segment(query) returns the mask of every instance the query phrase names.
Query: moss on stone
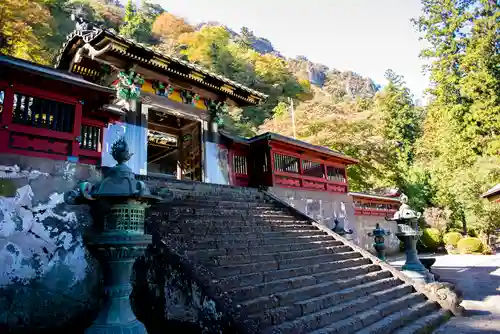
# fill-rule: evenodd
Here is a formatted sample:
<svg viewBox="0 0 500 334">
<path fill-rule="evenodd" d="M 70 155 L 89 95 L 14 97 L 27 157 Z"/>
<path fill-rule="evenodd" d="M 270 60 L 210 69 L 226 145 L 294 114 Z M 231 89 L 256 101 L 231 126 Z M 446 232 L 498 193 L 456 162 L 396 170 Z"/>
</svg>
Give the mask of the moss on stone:
<svg viewBox="0 0 500 334">
<path fill-rule="evenodd" d="M 16 187 L 13 181 L 9 179 L 0 179 L 0 196 L 7 197 L 14 197 L 16 194 Z"/>
</svg>

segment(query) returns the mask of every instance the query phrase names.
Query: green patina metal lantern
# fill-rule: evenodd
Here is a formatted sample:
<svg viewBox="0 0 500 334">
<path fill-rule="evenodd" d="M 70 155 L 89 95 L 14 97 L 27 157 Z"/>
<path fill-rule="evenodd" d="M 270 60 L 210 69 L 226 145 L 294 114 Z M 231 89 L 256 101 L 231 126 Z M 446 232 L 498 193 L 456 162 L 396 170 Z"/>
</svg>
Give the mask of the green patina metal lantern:
<svg viewBox="0 0 500 334">
<path fill-rule="evenodd" d="M 114 167 L 110 168 L 105 177 L 99 184 L 93 185 L 87 182 L 81 183 L 78 189 L 65 193 L 65 202 L 72 205 L 85 204 L 90 205 L 93 222 L 92 228 L 84 238 L 85 243 L 91 253 L 97 258 L 103 269 L 105 300 L 97 318 L 85 332 L 86 334 L 101 333 L 147 333 L 143 324 L 138 321 L 132 310 L 129 299 L 132 288 L 130 283 L 130 279 L 133 263 L 138 256 L 142 255 L 147 246 L 151 241 L 151 235 L 145 235 L 145 211 L 152 203 L 157 202 L 159 198 L 151 195 L 144 183 L 135 179 L 135 175 L 125 163 L 131 157 L 126 140 L 122 138 L 112 145 L 112 155 L 118 164 Z"/>
<path fill-rule="evenodd" d="M 369 232 L 367 236 L 374 237 L 374 242 L 373 246 L 377 253 L 377 257 L 381 260 L 384 261 L 386 260 L 385 255 L 386 246 L 385 245 L 385 238 L 383 237 L 391 235 L 391 232 L 381 228 L 379 223 L 377 223 L 375 229 L 371 232 Z"/>
<path fill-rule="evenodd" d="M 404 245 L 406 260 L 402 268 L 403 273 L 414 280 L 418 284 L 422 284 L 434 282 L 434 276 L 429 271 L 421 262 L 418 257 L 418 253 L 416 248 L 416 244 L 423 232 L 419 229 L 418 222 L 421 214 L 413 211 L 407 203 L 409 199 L 403 193 L 400 199 L 402 204 L 399 209 L 392 218 L 386 218 L 386 220 L 396 222 L 398 230 L 395 234 Z"/>
</svg>

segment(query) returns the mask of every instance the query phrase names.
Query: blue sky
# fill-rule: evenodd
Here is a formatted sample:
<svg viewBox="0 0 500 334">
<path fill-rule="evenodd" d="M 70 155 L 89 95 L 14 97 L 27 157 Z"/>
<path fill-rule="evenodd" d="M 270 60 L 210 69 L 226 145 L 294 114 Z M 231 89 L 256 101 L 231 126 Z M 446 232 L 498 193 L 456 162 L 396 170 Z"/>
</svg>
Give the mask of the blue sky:
<svg viewBox="0 0 500 334">
<path fill-rule="evenodd" d="M 373 79 L 379 84 L 385 84 L 383 76 L 386 69 L 390 68 L 404 76 L 415 97 L 421 97 L 423 90 L 428 86 L 428 80 L 422 73 L 421 69 L 423 62 L 417 57 L 422 45 L 409 19 L 418 16 L 420 11 L 420 0 L 414 0 L 244 0 L 157 0 L 166 10 L 183 17 L 193 24 L 205 21 L 217 21 L 237 31 L 243 26 L 250 28 L 256 35 L 269 39 L 277 50 L 289 57 L 304 55 L 309 59 L 340 70 L 351 70 Z"/>
</svg>

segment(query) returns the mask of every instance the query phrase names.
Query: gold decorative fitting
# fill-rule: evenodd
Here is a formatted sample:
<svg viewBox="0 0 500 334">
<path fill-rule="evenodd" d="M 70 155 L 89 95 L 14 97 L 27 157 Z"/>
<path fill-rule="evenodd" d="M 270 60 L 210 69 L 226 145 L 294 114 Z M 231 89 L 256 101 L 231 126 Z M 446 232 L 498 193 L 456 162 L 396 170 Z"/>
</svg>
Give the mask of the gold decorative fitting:
<svg viewBox="0 0 500 334">
<path fill-rule="evenodd" d="M 123 45 L 117 44 L 114 42 L 113 41 L 112 48 L 115 52 L 116 51 L 124 53 L 126 53 L 127 47 Z"/>
<path fill-rule="evenodd" d="M 220 89 L 223 91 L 230 93 L 233 93 L 234 92 L 234 88 L 231 86 L 227 85 L 223 85 Z"/>
<path fill-rule="evenodd" d="M 150 60 L 151 64 L 155 65 L 156 66 L 164 68 L 167 68 L 169 64 L 169 62 L 164 60 L 157 57 L 154 57 L 154 58 Z"/>
<path fill-rule="evenodd" d="M 192 72 L 188 75 L 192 78 L 199 81 L 203 81 L 205 77 L 205 76 L 200 73 L 196 72 Z"/>
</svg>

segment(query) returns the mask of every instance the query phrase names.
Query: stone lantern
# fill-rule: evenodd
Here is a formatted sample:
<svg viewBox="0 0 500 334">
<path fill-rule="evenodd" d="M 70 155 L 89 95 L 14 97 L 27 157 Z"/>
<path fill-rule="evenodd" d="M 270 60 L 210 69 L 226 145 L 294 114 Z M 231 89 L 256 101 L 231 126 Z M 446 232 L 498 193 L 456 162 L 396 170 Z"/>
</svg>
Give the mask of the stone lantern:
<svg viewBox="0 0 500 334">
<path fill-rule="evenodd" d="M 421 214 L 413 211 L 407 203 L 409 198 L 406 195 L 402 194 L 400 199 L 402 204 L 397 212 L 394 214 L 393 218 L 385 218 L 389 221 L 393 221 L 397 223 L 397 231 L 395 234 L 404 245 L 406 260 L 402 268 L 402 272 L 419 284 L 434 282 L 434 276 L 425 267 L 421 262 L 418 257 L 416 245 L 423 232 L 419 229 L 418 222 Z"/>
<path fill-rule="evenodd" d="M 371 237 L 374 237 L 374 242 L 373 246 L 377 253 L 377 256 L 380 260 L 385 261 L 385 251 L 386 249 L 384 237 L 387 236 L 391 235 L 391 232 L 381 228 L 379 223 L 377 223 L 375 229 L 368 233 L 367 235 Z"/>
<path fill-rule="evenodd" d="M 125 139 L 121 138 L 112 145 L 112 155 L 118 164 L 108 170 L 105 177 L 100 183 L 93 185 L 87 182 L 81 183 L 78 189 L 65 193 L 65 202 L 72 205 L 85 204 L 89 205 L 93 222 L 90 230 L 84 237 L 84 241 L 91 254 L 97 258 L 103 270 L 105 300 L 97 318 L 85 332 L 86 334 L 101 333 L 147 333 L 145 327 L 136 317 L 131 308 L 129 297 L 132 289 L 130 279 L 133 263 L 138 256 L 142 255 L 147 246 L 151 241 L 151 235 L 145 235 L 145 210 L 150 204 L 160 199 L 151 195 L 143 182 L 135 180 L 135 175 L 125 164 L 131 156 Z"/>
</svg>

